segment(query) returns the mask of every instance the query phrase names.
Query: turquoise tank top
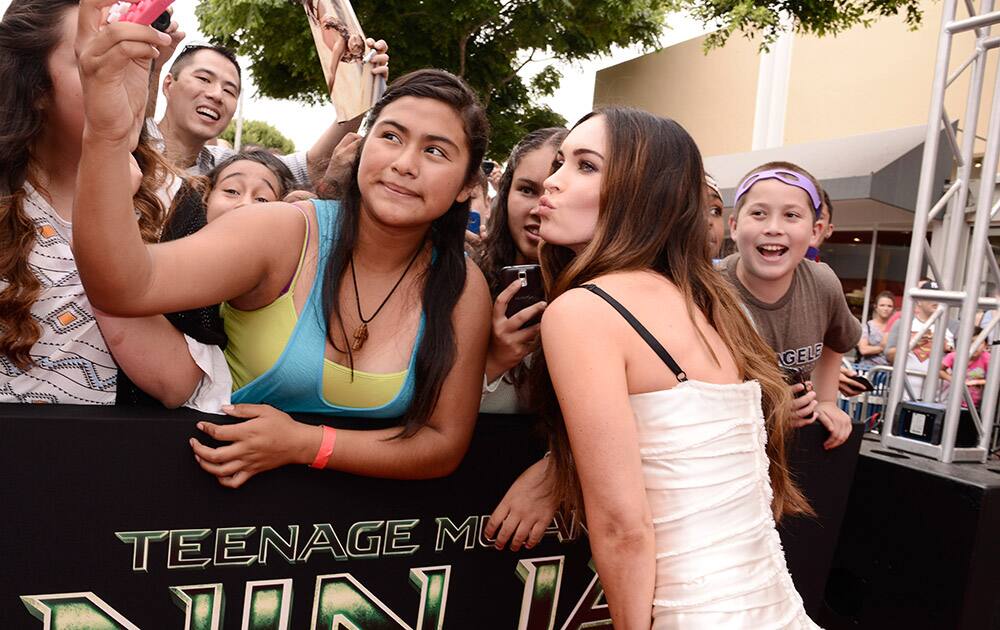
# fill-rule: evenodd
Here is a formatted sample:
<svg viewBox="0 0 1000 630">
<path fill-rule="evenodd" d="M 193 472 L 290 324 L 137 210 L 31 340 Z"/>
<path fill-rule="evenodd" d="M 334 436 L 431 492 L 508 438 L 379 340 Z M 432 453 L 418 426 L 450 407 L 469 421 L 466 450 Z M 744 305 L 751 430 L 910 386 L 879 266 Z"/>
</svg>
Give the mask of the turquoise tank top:
<svg viewBox="0 0 1000 630">
<path fill-rule="evenodd" d="M 405 380 L 394 399 L 381 406 L 368 408 L 346 407 L 331 404 L 322 397 L 326 338 L 328 321 L 323 312 L 322 303 L 323 278 L 327 261 L 337 234 L 340 205 L 338 201 L 313 199 L 318 227 L 319 256 L 316 275 L 306 301 L 284 350 L 271 368 L 232 394 L 232 403 L 268 404 L 284 411 L 365 418 L 394 418 L 402 416 L 409 408 L 414 394 L 416 357 L 424 334 L 426 313 L 422 312 Z"/>
</svg>

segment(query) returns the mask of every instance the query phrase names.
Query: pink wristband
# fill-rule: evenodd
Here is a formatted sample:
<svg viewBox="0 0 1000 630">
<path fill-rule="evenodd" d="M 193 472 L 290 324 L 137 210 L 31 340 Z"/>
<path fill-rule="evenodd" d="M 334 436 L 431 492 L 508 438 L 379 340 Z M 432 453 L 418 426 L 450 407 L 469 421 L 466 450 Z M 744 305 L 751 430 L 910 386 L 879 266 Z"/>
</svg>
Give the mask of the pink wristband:
<svg viewBox="0 0 1000 630">
<path fill-rule="evenodd" d="M 332 454 L 336 438 L 336 429 L 323 425 L 323 438 L 319 449 L 314 460 L 309 467 L 320 469 L 326 468 L 329 459 Z"/>
</svg>

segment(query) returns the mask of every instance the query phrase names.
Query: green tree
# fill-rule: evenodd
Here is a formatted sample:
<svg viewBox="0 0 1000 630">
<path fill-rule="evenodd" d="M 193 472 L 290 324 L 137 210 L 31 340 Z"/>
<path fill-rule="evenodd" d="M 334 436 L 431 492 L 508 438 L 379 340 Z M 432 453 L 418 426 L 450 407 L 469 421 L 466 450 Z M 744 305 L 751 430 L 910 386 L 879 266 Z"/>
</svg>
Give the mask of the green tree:
<svg viewBox="0 0 1000 630">
<path fill-rule="evenodd" d="M 915 29 L 920 25 L 922 18 L 919 0 L 680 0 L 681 6 L 704 23 L 718 28 L 706 38 L 706 50 L 723 45 L 733 33 L 740 32 L 748 38 L 758 38 L 760 47 L 765 50 L 781 33 L 789 21 L 796 32 L 821 36 L 834 35 L 858 25 L 869 26 L 879 18 L 903 13 L 908 26 Z"/>
<path fill-rule="evenodd" d="M 461 76 L 480 94 L 493 126 L 490 156 L 503 160 L 515 142 L 527 131 L 542 126 L 565 124 L 564 119 L 537 100 L 554 92 L 560 80 L 559 73 L 550 65 L 530 81 L 517 74 L 529 60 L 574 61 L 610 51 L 614 47 L 639 43 L 650 48 L 656 44 L 670 4 L 668 0 L 356 0 L 353 4 L 367 34 L 389 41 L 393 77 L 425 66 L 444 68 Z M 201 31 L 214 41 L 233 48 L 251 60 L 255 84 L 262 95 L 275 98 L 291 98 L 314 104 L 327 99 L 322 71 L 303 9 L 297 2 L 286 0 L 203 0 L 196 9 Z"/>
<path fill-rule="evenodd" d="M 920 21 L 918 0 L 354 0 L 355 9 L 367 34 L 389 41 L 393 76 L 424 67 L 444 68 L 461 76 L 475 89 L 486 106 L 493 128 L 490 155 L 502 160 L 516 141 L 528 130 L 567 122 L 538 100 L 553 93 L 562 77 L 551 64 L 529 81 L 518 73 L 530 60 L 573 62 L 610 52 L 614 46 L 639 45 L 649 50 L 655 47 L 670 12 L 685 10 L 719 29 L 709 38 L 708 47 L 720 45 L 735 32 L 758 37 L 763 48 L 779 34 L 782 14 L 791 17 L 796 30 L 824 35 L 904 11 L 911 26 Z M 324 77 L 303 9 L 296 0 L 203 0 L 196 9 L 201 31 L 217 43 L 230 47 L 251 60 L 255 84 L 263 96 L 317 103 L 326 101 Z"/>
<path fill-rule="evenodd" d="M 294 143 L 273 126 L 266 122 L 254 120 L 244 120 L 241 140 L 243 146 L 250 145 L 255 145 L 265 148 L 278 150 L 281 154 L 287 154 L 295 151 Z M 231 144 L 235 142 L 235 119 L 229 123 L 220 137 Z"/>
</svg>

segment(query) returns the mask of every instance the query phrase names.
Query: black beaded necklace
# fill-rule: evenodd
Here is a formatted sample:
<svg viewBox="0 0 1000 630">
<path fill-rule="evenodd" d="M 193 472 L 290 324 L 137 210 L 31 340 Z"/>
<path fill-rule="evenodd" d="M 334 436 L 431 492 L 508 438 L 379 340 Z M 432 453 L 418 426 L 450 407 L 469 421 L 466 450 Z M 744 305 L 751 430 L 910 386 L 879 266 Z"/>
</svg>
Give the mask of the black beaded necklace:
<svg viewBox="0 0 1000 630">
<path fill-rule="evenodd" d="M 359 292 L 352 252 L 351 257 L 351 269 L 352 279 L 356 300 L 357 314 L 362 323 L 358 327 L 353 334 L 352 351 L 359 351 L 363 346 L 369 336 L 367 324 L 373 320 L 379 313 L 391 297 L 415 262 L 419 255 L 423 250 L 423 243 L 421 243 L 404 270 L 402 274 L 385 298 L 371 316 L 366 319 L 363 315 L 361 309 Z"/>
</svg>

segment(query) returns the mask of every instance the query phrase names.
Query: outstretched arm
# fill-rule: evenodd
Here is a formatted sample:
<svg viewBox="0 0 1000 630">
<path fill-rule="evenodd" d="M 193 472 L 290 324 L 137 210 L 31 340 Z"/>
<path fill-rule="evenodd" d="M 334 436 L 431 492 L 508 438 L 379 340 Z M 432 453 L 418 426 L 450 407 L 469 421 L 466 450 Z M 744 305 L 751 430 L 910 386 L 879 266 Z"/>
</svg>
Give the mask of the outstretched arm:
<svg viewBox="0 0 1000 630">
<path fill-rule="evenodd" d="M 74 254 L 89 297 L 95 307 L 118 316 L 137 316 L 169 312 L 213 304 L 245 294 L 265 283 L 270 273 L 286 274 L 296 264 L 305 224 L 294 207 L 279 204 L 285 211 L 248 207 L 223 217 L 192 237 L 162 245 L 146 246 L 142 241 L 134 215 L 129 164 L 144 118 L 150 62 L 158 54 L 157 45 L 169 45 L 170 37 L 146 26 L 122 22 L 104 26 L 101 10 L 114 0 L 81 0 L 76 46 L 84 98 L 85 121 L 74 208 Z M 276 270 L 274 266 L 279 259 L 289 264 Z"/>
</svg>

